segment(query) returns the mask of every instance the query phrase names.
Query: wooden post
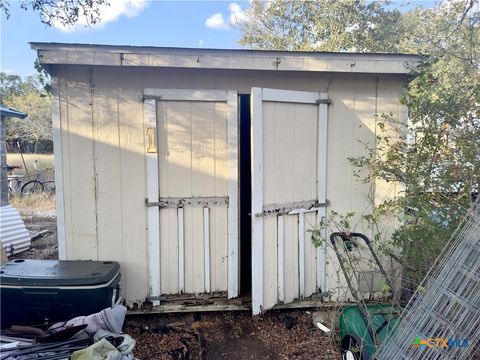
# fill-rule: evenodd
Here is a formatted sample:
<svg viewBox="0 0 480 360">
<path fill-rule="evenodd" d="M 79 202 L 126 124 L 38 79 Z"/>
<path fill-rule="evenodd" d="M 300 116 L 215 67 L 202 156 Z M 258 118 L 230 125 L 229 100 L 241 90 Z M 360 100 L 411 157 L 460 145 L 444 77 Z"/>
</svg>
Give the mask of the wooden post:
<svg viewBox="0 0 480 360">
<path fill-rule="evenodd" d="M 9 205 L 8 194 L 8 178 L 7 174 L 6 151 L 6 118 L 3 116 L 1 116 L 0 135 L 0 142 L 1 162 L 0 160 L 1 166 L 1 175 L 0 179 L 1 183 L 1 201 L 0 206 L 5 206 Z"/>
</svg>

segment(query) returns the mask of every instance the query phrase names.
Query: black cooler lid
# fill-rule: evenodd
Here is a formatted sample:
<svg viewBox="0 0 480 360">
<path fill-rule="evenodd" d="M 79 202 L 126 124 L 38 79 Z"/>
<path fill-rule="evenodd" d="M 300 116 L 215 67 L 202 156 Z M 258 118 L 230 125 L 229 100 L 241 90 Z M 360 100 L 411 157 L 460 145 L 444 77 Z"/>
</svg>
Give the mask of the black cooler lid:
<svg viewBox="0 0 480 360">
<path fill-rule="evenodd" d="M 117 262 L 105 261 L 87 261 L 39 260 L 13 260 L 0 267 L 0 285 L 33 286 L 89 286 L 105 284 L 114 279 L 119 272 L 120 267 Z"/>
</svg>

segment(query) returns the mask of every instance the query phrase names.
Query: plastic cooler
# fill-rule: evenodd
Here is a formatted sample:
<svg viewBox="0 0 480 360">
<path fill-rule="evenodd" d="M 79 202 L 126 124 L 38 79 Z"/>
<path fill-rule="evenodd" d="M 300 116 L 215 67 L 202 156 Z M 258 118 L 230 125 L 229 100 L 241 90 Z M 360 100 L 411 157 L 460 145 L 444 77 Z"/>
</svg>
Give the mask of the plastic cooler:
<svg viewBox="0 0 480 360">
<path fill-rule="evenodd" d="M 14 260 L 0 267 L 0 277 L 1 329 L 6 328 L 13 324 L 18 325 L 37 325 L 61 321 L 66 321 L 77 316 L 88 315 L 98 312 L 113 305 L 120 299 L 120 267 L 117 262 L 105 261 L 72 261 L 50 260 Z"/>
</svg>

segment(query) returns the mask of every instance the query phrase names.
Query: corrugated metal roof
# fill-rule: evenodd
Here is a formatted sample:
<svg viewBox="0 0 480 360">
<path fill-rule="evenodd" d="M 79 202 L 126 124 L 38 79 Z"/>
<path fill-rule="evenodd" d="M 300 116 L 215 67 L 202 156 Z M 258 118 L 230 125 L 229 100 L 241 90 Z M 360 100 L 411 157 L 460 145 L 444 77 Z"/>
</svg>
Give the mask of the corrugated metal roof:
<svg viewBox="0 0 480 360">
<path fill-rule="evenodd" d="M 22 252 L 29 249 L 31 244 L 30 235 L 24 223 L 17 210 L 10 205 L 0 207 L 0 239 L 2 247 L 4 247 L 8 256 Z"/>
</svg>

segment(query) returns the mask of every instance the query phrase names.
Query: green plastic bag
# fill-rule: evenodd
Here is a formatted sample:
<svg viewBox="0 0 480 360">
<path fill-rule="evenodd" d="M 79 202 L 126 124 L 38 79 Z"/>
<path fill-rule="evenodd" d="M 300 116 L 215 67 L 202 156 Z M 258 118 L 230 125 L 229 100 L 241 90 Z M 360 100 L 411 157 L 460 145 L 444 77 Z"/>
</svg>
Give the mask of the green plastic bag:
<svg viewBox="0 0 480 360">
<path fill-rule="evenodd" d="M 103 339 L 84 349 L 76 351 L 72 354 L 71 359 L 74 360 L 121 360 L 122 356 L 120 352 L 109 342 L 105 339 Z"/>
</svg>

